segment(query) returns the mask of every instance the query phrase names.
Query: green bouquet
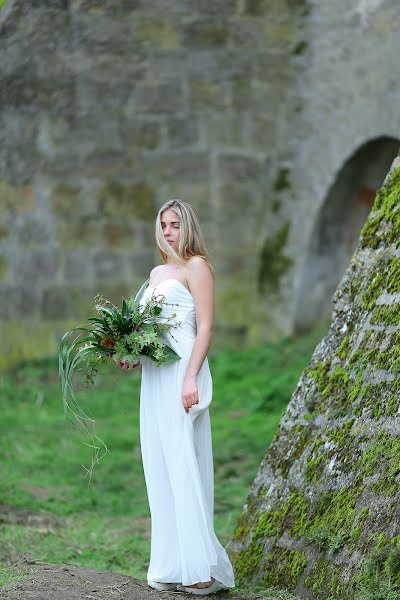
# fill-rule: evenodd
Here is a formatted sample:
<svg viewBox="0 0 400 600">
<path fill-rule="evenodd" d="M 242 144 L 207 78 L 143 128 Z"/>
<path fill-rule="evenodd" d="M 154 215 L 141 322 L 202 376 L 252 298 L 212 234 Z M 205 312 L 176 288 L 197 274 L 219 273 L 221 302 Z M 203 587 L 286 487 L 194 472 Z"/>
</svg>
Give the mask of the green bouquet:
<svg viewBox="0 0 400 600">
<path fill-rule="evenodd" d="M 110 359 L 135 364 L 145 356 L 158 366 L 164 363 L 177 360 L 181 358 L 165 341 L 164 336 L 180 323 L 174 320 L 176 313 L 172 313 L 169 317 L 162 316 L 162 305 L 166 303 L 164 294 L 152 295 L 141 307 L 140 299 L 147 284 L 148 279 L 134 295 L 127 299 L 123 298 L 121 309 L 115 306 L 99 294 L 95 295 L 95 310 L 98 316 L 88 318 L 89 325 L 82 325 L 74 328 L 63 335 L 59 348 L 59 374 L 62 392 L 62 398 L 65 416 L 89 436 L 91 441 L 89 445 L 93 450 L 91 467 L 86 471 L 91 475 L 94 465 L 105 455 L 99 456 L 99 447 L 96 443 L 95 438 L 108 451 L 106 444 L 97 435 L 93 435 L 87 424 L 88 420 L 94 425 L 95 421 L 85 413 L 77 401 L 73 386 L 73 376 L 76 371 L 84 371 L 86 386 L 94 382 L 94 377 L 98 370 L 98 364 Z"/>
</svg>

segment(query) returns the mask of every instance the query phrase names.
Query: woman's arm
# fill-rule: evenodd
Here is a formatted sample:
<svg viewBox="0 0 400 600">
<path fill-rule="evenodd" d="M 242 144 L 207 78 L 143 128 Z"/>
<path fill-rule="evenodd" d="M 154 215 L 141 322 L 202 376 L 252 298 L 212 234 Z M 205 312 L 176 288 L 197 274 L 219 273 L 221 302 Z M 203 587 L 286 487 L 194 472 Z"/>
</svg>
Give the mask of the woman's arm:
<svg viewBox="0 0 400 600">
<path fill-rule="evenodd" d="M 192 257 L 188 262 L 188 271 L 187 278 L 190 290 L 194 300 L 196 313 L 197 333 L 183 383 L 182 398 L 186 413 L 192 405 L 199 402 L 196 378 L 201 367 L 205 359 L 210 346 L 213 333 L 214 313 L 214 280 L 211 272 L 205 260 L 201 257 Z"/>
</svg>

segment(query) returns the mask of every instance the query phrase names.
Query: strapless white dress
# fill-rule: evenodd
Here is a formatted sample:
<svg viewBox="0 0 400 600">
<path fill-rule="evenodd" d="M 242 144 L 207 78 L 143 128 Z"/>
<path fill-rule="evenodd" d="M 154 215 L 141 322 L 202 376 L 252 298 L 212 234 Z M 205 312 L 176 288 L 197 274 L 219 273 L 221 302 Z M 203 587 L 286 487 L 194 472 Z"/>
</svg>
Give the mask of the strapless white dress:
<svg viewBox="0 0 400 600">
<path fill-rule="evenodd" d="M 164 336 L 166 341 L 182 359 L 157 366 L 147 356 L 142 359 L 140 406 L 140 435 L 142 459 L 151 516 L 151 548 L 147 579 L 160 582 L 179 582 L 185 585 L 209 581 L 212 577 L 227 587 L 234 587 L 234 573 L 229 557 L 214 532 L 214 478 L 210 416 L 208 408 L 212 400 L 212 379 L 207 356 L 197 376 L 199 402 L 186 412 L 182 403 L 182 392 L 183 382 L 196 335 L 196 315 L 193 297 L 186 287 L 176 279 L 167 279 L 155 287 L 147 286 L 140 300 L 141 305 L 153 294 L 163 294 L 167 303 L 163 308 L 161 316 L 166 316 L 176 313 L 175 319 L 181 323 Z"/>
</svg>

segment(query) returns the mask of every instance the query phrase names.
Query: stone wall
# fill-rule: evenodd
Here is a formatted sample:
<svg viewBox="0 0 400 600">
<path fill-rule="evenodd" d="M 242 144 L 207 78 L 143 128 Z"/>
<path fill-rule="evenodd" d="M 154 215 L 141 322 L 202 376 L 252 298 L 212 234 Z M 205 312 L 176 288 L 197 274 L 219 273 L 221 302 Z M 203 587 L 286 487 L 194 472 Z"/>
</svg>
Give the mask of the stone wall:
<svg viewBox="0 0 400 600">
<path fill-rule="evenodd" d="M 393 163 L 392 169 L 376 197 L 372 212 L 362 230 L 357 249 L 334 296 L 334 309 L 329 333 L 316 347 L 309 366 L 304 370 L 252 486 L 228 548 L 234 564 L 237 581 L 269 587 L 275 585 L 294 591 L 302 597 L 320 600 L 363 600 L 367 598 L 394 598 L 400 595 L 400 377 L 400 156 Z"/>
<path fill-rule="evenodd" d="M 385 158 L 368 187 L 376 187 L 387 170 L 400 123 L 396 58 L 400 49 L 396 0 L 349 3 L 342 0 L 320 6 L 307 1 L 219 0 L 43 0 L 39 2 L 8 0 L 0 14 L 2 100 L 0 111 L 0 314 L 2 340 L 0 366 L 24 357 L 45 355 L 56 350 L 61 332 L 85 317 L 98 290 L 117 302 L 140 284 L 159 259 L 154 243 L 153 222 L 158 207 L 169 197 L 179 196 L 192 204 L 199 214 L 216 269 L 216 331 L 213 343 L 255 344 L 292 332 L 297 322 L 305 321 L 304 286 L 311 293 L 319 283 L 306 278 L 320 268 L 308 247 L 326 199 L 335 207 L 335 194 L 328 195 L 345 164 L 366 144 L 380 139 Z M 314 303 L 326 312 L 344 261 L 328 265 L 328 277 Z M 338 205 L 335 217 L 345 228 L 354 226 Z M 354 249 L 341 243 L 337 253 L 346 259 Z M 358 171 L 351 186 L 365 185 Z"/>
</svg>

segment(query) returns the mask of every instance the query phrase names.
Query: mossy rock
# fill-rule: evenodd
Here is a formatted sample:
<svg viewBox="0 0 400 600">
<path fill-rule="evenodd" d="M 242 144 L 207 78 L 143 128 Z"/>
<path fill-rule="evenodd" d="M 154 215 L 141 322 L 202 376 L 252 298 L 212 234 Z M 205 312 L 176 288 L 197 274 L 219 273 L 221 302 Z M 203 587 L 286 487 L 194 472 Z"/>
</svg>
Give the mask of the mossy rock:
<svg viewBox="0 0 400 600">
<path fill-rule="evenodd" d="M 400 159 L 396 159 L 389 175 L 378 193 L 371 213 L 362 231 L 358 247 L 334 295 L 332 322 L 327 335 L 318 345 L 308 366 L 303 373 L 263 460 L 229 547 L 239 584 L 283 587 L 299 596 L 321 600 L 400 597 L 400 513 L 398 509 L 400 497 L 400 436 L 399 432 L 400 376 Z M 277 265 L 283 252 L 288 230 L 283 230 L 264 247 L 270 273 L 260 272 L 261 280 L 280 276 Z M 283 185 L 283 178 L 276 182 Z"/>
</svg>

